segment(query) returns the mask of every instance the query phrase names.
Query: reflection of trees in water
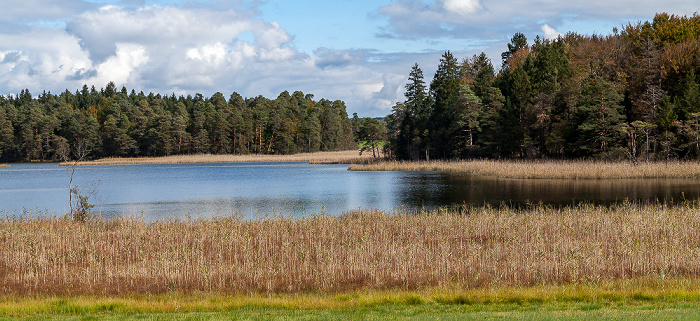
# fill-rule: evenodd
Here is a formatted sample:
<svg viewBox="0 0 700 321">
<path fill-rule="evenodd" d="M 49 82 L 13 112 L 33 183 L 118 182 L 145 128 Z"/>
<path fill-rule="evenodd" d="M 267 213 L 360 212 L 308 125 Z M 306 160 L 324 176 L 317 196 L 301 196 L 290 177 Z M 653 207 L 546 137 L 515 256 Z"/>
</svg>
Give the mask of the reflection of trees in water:
<svg viewBox="0 0 700 321">
<path fill-rule="evenodd" d="M 606 205 L 626 200 L 644 203 L 677 203 L 687 199 L 698 199 L 700 195 L 700 185 L 696 180 L 682 179 L 636 179 L 590 180 L 534 179 L 509 179 L 479 176 L 436 174 L 427 174 L 423 175 L 410 175 L 403 178 L 399 196 L 402 203 L 411 206 L 423 206 L 430 207 L 453 204 L 462 204 L 481 205 L 485 204 L 498 205 L 502 204 L 518 206 L 542 202 L 543 204 L 558 205 L 569 205 L 583 202 Z"/>
</svg>

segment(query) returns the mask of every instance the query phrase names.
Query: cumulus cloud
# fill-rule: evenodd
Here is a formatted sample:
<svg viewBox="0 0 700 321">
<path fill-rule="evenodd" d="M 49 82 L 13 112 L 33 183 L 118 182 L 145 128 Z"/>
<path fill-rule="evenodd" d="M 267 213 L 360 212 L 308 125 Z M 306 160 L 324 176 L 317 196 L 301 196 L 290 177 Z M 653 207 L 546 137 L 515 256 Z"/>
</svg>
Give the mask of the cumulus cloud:
<svg viewBox="0 0 700 321">
<path fill-rule="evenodd" d="M 96 67 L 95 81 L 105 84 L 111 81 L 118 83 L 134 83 L 139 74 L 134 70 L 148 62 L 149 58 L 144 47 L 140 45 L 125 43 L 116 44 L 117 49 L 116 54 L 105 61 Z"/>
<path fill-rule="evenodd" d="M 2 61 L 0 61 L 0 88 L 17 92 L 22 89 L 29 88 L 56 90 L 56 84 L 63 84 L 66 79 L 81 71 L 92 67 L 86 52 L 82 50 L 78 44 L 78 39 L 60 31 L 43 28 L 34 28 L 21 33 L 13 34 L 0 34 L 0 53 L 2 53 Z"/>
<path fill-rule="evenodd" d="M 168 52 L 175 48 L 180 48 L 184 45 L 204 45 L 222 41 L 226 43 L 231 41 L 238 35 L 244 32 L 254 30 L 260 34 L 266 33 L 268 29 L 280 29 L 260 21 L 251 21 L 247 15 L 232 10 L 224 11 L 219 11 L 200 9 L 185 9 L 173 7 L 162 7 L 154 6 L 131 9 L 114 6 L 106 6 L 94 11 L 88 11 L 67 21 L 67 31 L 79 38 L 81 44 L 90 54 L 91 58 L 97 61 L 102 61 L 115 54 L 117 43 L 136 43 L 148 47 L 150 51 L 157 51 L 163 54 Z M 265 46 L 270 46 L 269 36 L 265 36 Z"/>
<path fill-rule="evenodd" d="M 478 0 L 442 0 L 442 5 L 444 9 L 448 12 L 453 13 L 464 16 L 472 14 L 480 11 L 483 7 Z"/>
<path fill-rule="evenodd" d="M 227 49 L 225 45 L 220 42 L 216 42 L 216 43 L 204 45 L 205 46 L 199 47 L 191 48 L 186 51 L 186 57 L 192 59 L 197 60 L 208 63 L 219 64 L 223 62 L 226 57 L 227 53 Z"/>
<path fill-rule="evenodd" d="M 85 10 L 66 14 L 65 23 L 49 27 L 26 25 L 17 32 L 0 28 L 0 88 L 14 94 L 27 87 L 32 92 L 74 90 L 85 84 L 99 88 L 113 80 L 119 88 L 123 86 L 146 92 L 173 93 L 180 95 L 201 93 L 207 96 L 217 92 L 238 92 L 247 98 L 261 94 L 271 98 L 286 90 L 300 90 L 324 98 L 344 100 L 351 109 L 363 115 L 384 116 L 394 102 L 397 90 L 402 87 L 390 72 L 371 66 L 367 61 L 368 50 L 336 50 L 321 47 L 311 55 L 296 50 L 293 44 L 294 38 L 280 24 L 260 19 L 255 10 L 244 10 L 239 7 L 213 8 L 207 6 L 187 7 L 155 6 L 87 6 Z M 47 15 L 36 13 L 37 20 Z M 77 7 L 85 3 L 75 1 Z"/>
<path fill-rule="evenodd" d="M 555 39 L 561 36 L 563 36 L 563 34 L 557 31 L 553 28 L 548 25 L 549 24 L 544 24 L 541 28 L 541 29 L 544 34 L 544 38 L 547 39 Z"/>
</svg>

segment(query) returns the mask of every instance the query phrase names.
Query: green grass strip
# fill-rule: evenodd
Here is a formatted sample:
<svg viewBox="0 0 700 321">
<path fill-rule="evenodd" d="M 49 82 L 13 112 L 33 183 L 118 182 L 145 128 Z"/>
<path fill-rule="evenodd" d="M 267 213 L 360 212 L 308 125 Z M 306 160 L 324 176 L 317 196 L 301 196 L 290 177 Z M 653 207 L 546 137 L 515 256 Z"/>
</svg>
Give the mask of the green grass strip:
<svg viewBox="0 0 700 321">
<path fill-rule="evenodd" d="M 677 279 L 663 282 L 643 280 L 606 282 L 560 286 L 548 285 L 529 287 L 500 287 L 480 289 L 463 289 L 458 286 L 453 286 L 416 291 L 402 290 L 366 290 L 343 293 L 251 294 L 230 295 L 203 293 L 123 296 L 119 297 L 86 296 L 72 297 L 0 297 L 0 319 L 20 319 L 29 320 L 48 319 L 79 320 L 102 319 L 120 320 L 141 319 L 209 320 L 226 319 L 385 319 L 451 319 L 455 318 L 494 319 L 502 318 L 515 319 L 605 319 L 614 318 L 669 319 L 697 319 L 700 315 L 700 292 L 698 280 Z"/>
</svg>

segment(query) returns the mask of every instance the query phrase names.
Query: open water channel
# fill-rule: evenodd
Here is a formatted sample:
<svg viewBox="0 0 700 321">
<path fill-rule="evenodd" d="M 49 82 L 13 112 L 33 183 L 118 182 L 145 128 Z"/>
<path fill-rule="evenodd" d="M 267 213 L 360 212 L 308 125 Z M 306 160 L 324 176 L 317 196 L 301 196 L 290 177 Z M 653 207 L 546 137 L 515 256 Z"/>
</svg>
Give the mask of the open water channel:
<svg viewBox="0 0 700 321">
<path fill-rule="evenodd" d="M 188 219 L 235 215 L 253 219 L 268 216 L 302 216 L 322 213 L 333 215 L 356 209 L 377 209 L 389 211 L 402 207 L 416 208 L 458 205 L 506 204 L 516 206 L 538 203 L 557 205 L 569 205 L 582 202 L 605 204 L 624 201 L 677 203 L 681 201 L 700 198 L 700 180 L 691 179 L 550 180 L 503 179 L 491 177 L 434 173 L 384 172 L 355 172 L 347 170 L 347 165 L 314 165 L 298 162 L 286 163 L 242 163 L 87 166 L 75 168 L 74 183 L 85 190 L 96 184 L 96 193 L 90 201 L 95 206 L 93 213 L 108 218 L 120 216 L 134 216 L 149 221 L 164 219 Z M 13 217 L 62 216 L 69 211 L 69 169 L 56 164 L 14 164 L 0 169 L 0 217 Z"/>
</svg>

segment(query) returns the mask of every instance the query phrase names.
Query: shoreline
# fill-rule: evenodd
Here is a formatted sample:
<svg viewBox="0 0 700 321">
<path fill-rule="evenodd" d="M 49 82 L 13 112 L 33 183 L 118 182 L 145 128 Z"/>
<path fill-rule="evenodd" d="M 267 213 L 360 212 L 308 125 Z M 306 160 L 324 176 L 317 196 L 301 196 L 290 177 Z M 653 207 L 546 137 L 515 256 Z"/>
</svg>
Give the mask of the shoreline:
<svg viewBox="0 0 700 321">
<path fill-rule="evenodd" d="M 438 172 L 490 176 L 503 178 L 520 179 L 637 179 L 700 178 L 700 161 L 645 162 L 635 165 L 629 162 L 613 162 L 568 160 L 558 161 L 554 160 L 544 161 L 500 160 L 471 160 L 469 161 L 447 161 L 413 162 L 392 161 L 363 165 L 351 164 L 347 170 L 360 171 L 395 171 Z"/>
<path fill-rule="evenodd" d="M 314 164 L 338 164 L 369 163 L 374 161 L 371 155 L 360 156 L 358 151 L 354 150 L 348 150 L 346 151 L 320 152 L 312 153 L 302 153 L 290 155 L 262 155 L 258 154 L 244 155 L 235 155 L 231 154 L 221 155 L 207 154 L 185 155 L 154 157 L 110 158 L 105 158 L 89 161 L 82 161 L 77 163 L 78 166 L 113 165 L 161 164 L 178 164 L 201 163 L 231 163 L 254 162 L 308 162 Z M 72 166 L 74 162 L 61 162 L 60 166 Z"/>
</svg>

